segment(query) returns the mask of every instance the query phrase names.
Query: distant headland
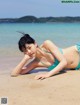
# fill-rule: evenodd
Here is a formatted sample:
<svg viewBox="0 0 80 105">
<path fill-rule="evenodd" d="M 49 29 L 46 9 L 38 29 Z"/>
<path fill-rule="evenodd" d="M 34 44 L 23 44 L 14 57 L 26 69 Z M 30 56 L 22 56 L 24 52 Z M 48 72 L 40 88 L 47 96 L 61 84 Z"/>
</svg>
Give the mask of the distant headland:
<svg viewBox="0 0 80 105">
<path fill-rule="evenodd" d="M 62 17 L 42 17 L 38 18 L 34 16 L 22 16 L 24 17 L 16 18 L 0 18 L 0 23 L 45 23 L 52 22 L 50 23 L 55 22 L 67 22 L 65 23 L 70 22 L 80 22 L 80 16 L 74 17 L 68 17 L 70 16 Z"/>
</svg>

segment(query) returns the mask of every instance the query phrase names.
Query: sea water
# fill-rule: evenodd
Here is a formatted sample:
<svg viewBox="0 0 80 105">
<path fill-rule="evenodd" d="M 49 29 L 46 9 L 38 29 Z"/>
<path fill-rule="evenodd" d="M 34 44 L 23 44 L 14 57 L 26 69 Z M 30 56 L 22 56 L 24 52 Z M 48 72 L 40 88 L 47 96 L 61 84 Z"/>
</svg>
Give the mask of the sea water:
<svg viewBox="0 0 80 105">
<path fill-rule="evenodd" d="M 74 45 L 78 42 L 80 42 L 80 23 L 1 23 L 0 26 L 0 65 L 1 63 L 0 68 L 2 67 L 2 68 L 4 67 L 6 71 L 7 66 L 9 70 L 10 67 L 9 64 L 11 65 L 15 63 L 14 62 L 18 59 L 17 58 L 21 57 L 18 55 L 22 54 L 21 55 L 23 54 L 19 51 L 18 46 L 18 42 L 20 38 L 23 35 L 19 33 L 18 32 L 18 31 L 26 33 L 31 35 L 35 40 L 38 44 L 38 45 L 42 44 L 45 40 L 50 40 L 54 43 L 59 47 L 63 48 L 68 47 Z M 12 59 L 15 58 L 15 60 L 11 61 L 11 59 Z M 12 63 L 12 64 L 9 63 L 13 62 Z"/>
<path fill-rule="evenodd" d="M 6 55 L 7 53 L 6 54 L 7 50 L 9 52 L 16 51 L 18 48 L 18 41 L 22 35 L 23 34 L 18 33 L 18 31 L 26 33 L 31 35 L 36 41 L 39 45 L 43 43 L 45 40 L 49 40 L 53 41 L 56 45 L 63 48 L 66 47 L 73 45 L 78 42 L 80 42 L 80 23 L 3 23 L 5 24 L 0 24 L 0 51 L 1 49 L 0 54 L 3 54 L 5 52 Z"/>
</svg>

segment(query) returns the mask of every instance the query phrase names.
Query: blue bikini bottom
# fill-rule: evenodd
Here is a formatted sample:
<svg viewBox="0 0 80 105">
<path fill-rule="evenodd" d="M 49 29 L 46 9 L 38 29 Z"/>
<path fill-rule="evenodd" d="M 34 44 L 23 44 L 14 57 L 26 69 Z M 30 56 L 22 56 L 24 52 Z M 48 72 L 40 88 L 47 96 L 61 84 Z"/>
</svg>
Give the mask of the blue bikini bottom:
<svg viewBox="0 0 80 105">
<path fill-rule="evenodd" d="M 79 55 L 79 59 L 80 57 L 80 42 L 76 44 L 76 48 L 77 48 Z M 80 59 L 79 62 L 76 68 L 75 67 L 76 70 L 80 69 Z"/>
</svg>

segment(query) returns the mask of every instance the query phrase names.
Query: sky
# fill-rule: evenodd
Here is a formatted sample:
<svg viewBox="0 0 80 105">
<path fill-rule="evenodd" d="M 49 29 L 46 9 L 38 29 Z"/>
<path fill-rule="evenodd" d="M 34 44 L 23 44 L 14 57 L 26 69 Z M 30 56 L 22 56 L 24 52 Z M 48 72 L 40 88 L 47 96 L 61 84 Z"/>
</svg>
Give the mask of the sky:
<svg viewBox="0 0 80 105">
<path fill-rule="evenodd" d="M 80 16 L 80 3 L 64 3 L 60 2 L 63 0 L 0 0 L 0 18 L 17 18 L 29 15 L 31 16 L 40 17 L 47 17 L 51 16 L 54 17 L 58 17 L 63 16 L 61 17 L 68 16 L 74 16 L 72 17 L 76 16 Z M 80 0 L 76 0 L 79 1 L 80 1 Z M 75 0 L 71 0 L 73 1 Z"/>
</svg>

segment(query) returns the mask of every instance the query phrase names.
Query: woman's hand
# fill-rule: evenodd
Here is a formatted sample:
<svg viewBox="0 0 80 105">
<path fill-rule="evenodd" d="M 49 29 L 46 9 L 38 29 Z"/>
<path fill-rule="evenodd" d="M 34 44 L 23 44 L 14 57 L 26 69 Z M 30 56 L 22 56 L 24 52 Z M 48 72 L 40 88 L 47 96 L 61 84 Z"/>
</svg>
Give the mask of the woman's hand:
<svg viewBox="0 0 80 105">
<path fill-rule="evenodd" d="M 25 60 L 28 60 L 33 58 L 33 56 L 30 56 L 26 54 L 24 56 Z"/>
<path fill-rule="evenodd" d="M 35 77 L 36 81 L 37 80 L 41 79 L 42 80 L 46 78 L 50 77 L 48 73 L 44 74 L 40 74 L 36 76 Z"/>
<path fill-rule="evenodd" d="M 31 58 L 29 55 L 25 54 L 24 57 L 25 61 L 26 60 L 32 59 Z"/>
</svg>

